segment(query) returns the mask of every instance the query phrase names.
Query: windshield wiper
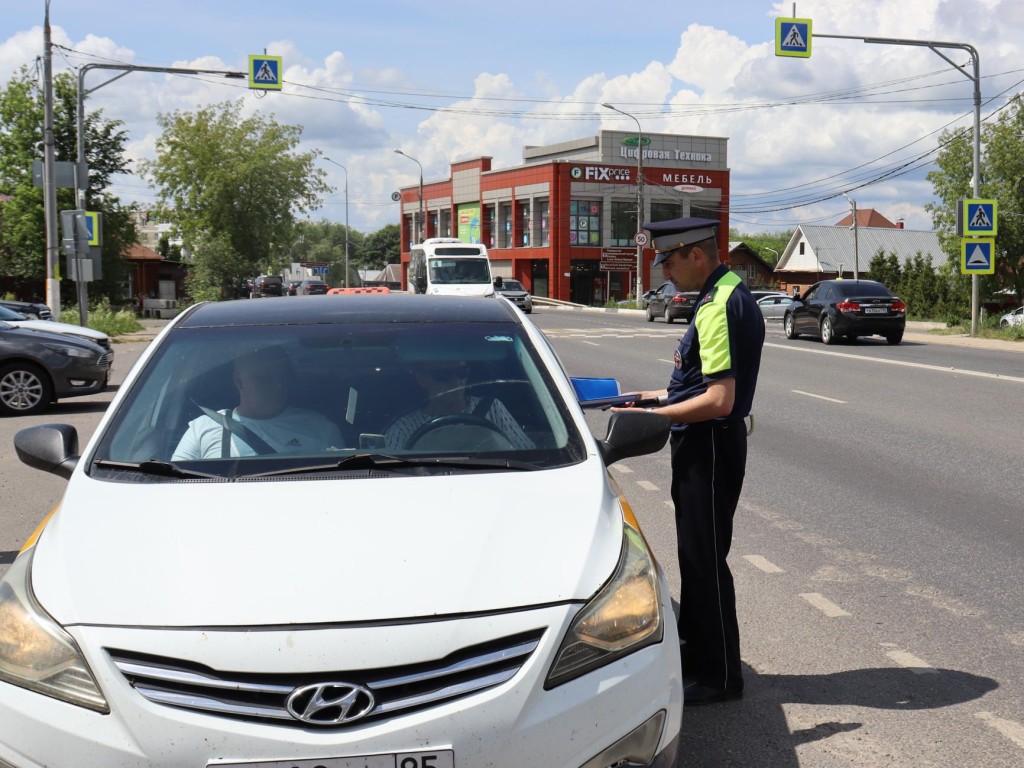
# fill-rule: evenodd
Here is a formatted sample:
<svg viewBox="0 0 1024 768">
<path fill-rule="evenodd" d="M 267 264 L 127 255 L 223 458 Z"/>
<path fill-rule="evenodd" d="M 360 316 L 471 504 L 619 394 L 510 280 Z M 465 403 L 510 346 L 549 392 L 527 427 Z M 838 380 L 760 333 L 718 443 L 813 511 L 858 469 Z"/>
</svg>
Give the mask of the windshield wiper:
<svg viewBox="0 0 1024 768">
<path fill-rule="evenodd" d="M 462 456 L 406 457 L 387 454 L 369 453 L 361 453 L 348 456 L 337 461 L 251 474 L 247 477 L 261 477 L 346 470 L 391 469 L 415 467 L 467 469 L 500 469 L 520 471 L 533 471 L 541 468 L 537 464 L 519 461 Z"/>
<path fill-rule="evenodd" d="M 115 469 L 135 471 L 145 474 L 165 477 L 190 478 L 227 479 L 222 475 L 183 469 L 175 463 L 155 460 L 149 460 L 141 462 L 123 462 L 108 460 L 96 460 L 92 466 L 104 469 Z"/>
</svg>

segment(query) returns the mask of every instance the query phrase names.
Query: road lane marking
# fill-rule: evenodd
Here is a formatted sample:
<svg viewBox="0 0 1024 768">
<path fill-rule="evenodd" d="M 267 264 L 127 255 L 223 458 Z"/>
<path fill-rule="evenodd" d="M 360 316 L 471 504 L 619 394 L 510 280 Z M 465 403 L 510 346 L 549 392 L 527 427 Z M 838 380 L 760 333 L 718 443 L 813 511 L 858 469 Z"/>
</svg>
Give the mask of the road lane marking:
<svg viewBox="0 0 1024 768">
<path fill-rule="evenodd" d="M 847 401 L 840 400 L 799 390 L 791 390 L 793 393 L 827 401 L 839 404 L 846 404 Z"/>
<path fill-rule="evenodd" d="M 975 716 L 997 731 L 1011 740 L 1019 747 L 1024 748 L 1024 726 L 1017 722 L 997 717 L 992 713 L 985 711 L 974 714 Z"/>
<path fill-rule="evenodd" d="M 756 555 L 744 555 L 743 558 L 751 564 L 763 572 L 772 574 L 779 573 L 784 573 L 785 571 L 773 563 L 762 556 Z"/>
<path fill-rule="evenodd" d="M 886 656 L 902 667 L 906 668 L 918 673 L 937 673 L 937 670 L 930 664 L 908 652 L 900 650 L 896 650 L 886 652 Z"/>
<path fill-rule="evenodd" d="M 632 474 L 633 470 L 626 465 L 622 464 L 614 464 L 611 468 L 622 474 Z"/>
<path fill-rule="evenodd" d="M 658 486 L 651 482 L 646 480 L 636 481 L 638 485 L 646 490 L 651 491 L 659 491 L 661 490 Z"/>
<path fill-rule="evenodd" d="M 601 346 L 595 342 L 589 341 L 584 339 L 583 341 L 582 339 L 582 343 L 587 344 L 593 346 Z"/>
<path fill-rule="evenodd" d="M 674 502 L 670 500 L 667 500 L 663 502 L 667 506 L 673 509 L 674 511 Z"/>
<path fill-rule="evenodd" d="M 1024 384 L 1024 377 L 1019 377 L 974 370 L 906 361 L 885 359 L 868 356 L 798 347 L 785 344 L 766 343 L 763 346 L 795 351 L 845 358 L 857 361 L 863 361 L 915 368 L 938 372 L 958 374 L 1007 381 Z"/>
<path fill-rule="evenodd" d="M 851 615 L 837 605 L 818 593 L 801 593 L 799 596 L 818 609 L 829 617 L 837 617 L 847 616 Z"/>
</svg>

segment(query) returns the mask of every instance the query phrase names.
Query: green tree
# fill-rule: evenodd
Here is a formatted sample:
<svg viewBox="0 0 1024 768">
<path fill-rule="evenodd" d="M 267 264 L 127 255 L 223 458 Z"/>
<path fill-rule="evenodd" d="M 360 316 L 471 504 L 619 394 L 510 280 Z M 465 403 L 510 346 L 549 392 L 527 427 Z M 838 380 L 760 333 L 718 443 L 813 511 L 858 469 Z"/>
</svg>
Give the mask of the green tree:
<svg viewBox="0 0 1024 768">
<path fill-rule="evenodd" d="M 769 232 L 750 234 L 742 234 L 734 228 L 730 230 L 730 240 L 742 241 L 753 250 L 766 262 L 774 268 L 786 246 L 792 237 L 793 230 L 782 232 Z"/>
<path fill-rule="evenodd" d="M 0 273 L 15 279 L 27 292 L 40 293 L 45 275 L 45 221 L 42 189 L 32 185 L 32 163 L 42 155 L 43 96 L 27 68 L 22 68 L 0 92 L 0 192 L 12 197 L 0 214 Z M 103 279 L 89 284 L 88 290 L 91 300 L 106 298 L 116 302 L 122 298 L 126 263 L 123 256 L 137 237 L 129 212 L 119 200 L 105 191 L 113 175 L 130 171 L 124 152 L 128 138 L 121 121 L 105 119 L 103 110 L 87 111 L 84 122 L 86 161 L 90 170 L 85 195 L 87 209 L 103 214 Z M 77 160 L 77 80 L 71 73 L 61 73 L 54 78 L 54 138 L 56 160 Z M 58 210 L 77 208 L 73 190 L 58 190 Z M 62 296 L 75 296 L 74 283 L 65 280 L 61 288 Z"/>
<path fill-rule="evenodd" d="M 994 276 L 981 276 L 981 290 L 983 298 L 1002 288 L 1013 288 L 1019 297 L 1024 296 L 1024 112 L 1020 95 L 1016 96 L 994 122 L 982 126 L 981 197 L 999 200 L 995 261 L 996 272 Z M 941 202 L 927 206 L 950 262 L 956 266 L 956 273 L 951 273 L 959 291 L 963 291 L 968 297 L 966 302 L 955 301 L 952 306 L 969 306 L 970 276 L 959 275 L 960 239 L 955 230 L 957 200 L 973 197 L 973 130 L 945 131 L 940 138 L 941 149 L 936 159 L 938 169 L 927 174 L 935 195 Z"/>
<path fill-rule="evenodd" d="M 366 269 L 375 268 L 383 269 L 387 264 L 399 263 L 401 254 L 400 239 L 400 227 L 395 224 L 388 224 L 379 230 L 366 236 L 363 242 L 359 257 L 360 264 Z"/>
<path fill-rule="evenodd" d="M 330 190 L 324 180 L 326 173 L 315 165 L 318 152 L 296 153 L 302 127 L 281 125 L 272 118 L 259 115 L 242 117 L 242 100 L 205 107 L 197 111 L 158 115 L 162 134 L 157 144 L 157 159 L 142 164 L 142 171 L 158 187 L 160 217 L 176 226 L 196 266 L 209 262 L 196 271 L 193 283 L 205 275 L 211 282 L 206 288 L 229 285 L 242 275 L 281 271 L 295 238 L 295 214 L 308 212 L 320 205 L 322 195 Z M 217 243 L 217 255 L 207 257 L 202 246 Z M 227 244 L 237 257 L 226 258 L 221 251 Z M 217 271 L 227 268 L 242 270 L 229 275 Z"/>
</svg>

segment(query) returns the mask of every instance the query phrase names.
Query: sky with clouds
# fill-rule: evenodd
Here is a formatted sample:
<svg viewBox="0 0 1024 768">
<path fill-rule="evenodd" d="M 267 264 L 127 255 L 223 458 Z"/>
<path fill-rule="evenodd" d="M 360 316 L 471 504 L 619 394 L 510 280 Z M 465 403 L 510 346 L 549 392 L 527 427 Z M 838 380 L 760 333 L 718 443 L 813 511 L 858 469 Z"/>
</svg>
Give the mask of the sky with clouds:
<svg viewBox="0 0 1024 768">
<path fill-rule="evenodd" d="M 391 150 L 399 148 L 422 164 L 426 181 L 447 178 L 450 162 L 487 154 L 496 169 L 521 164 L 523 148 L 592 135 L 601 129 L 633 130 L 636 122 L 599 106 L 609 102 L 635 116 L 645 131 L 728 137 L 732 198 L 731 225 L 746 234 L 792 228 L 801 223 L 834 223 L 849 212 L 848 197 L 916 230 L 932 227 L 924 205 L 933 200 L 929 181 L 941 130 L 973 125 L 973 88 L 971 56 L 964 49 L 882 44 L 825 36 L 872 37 L 968 44 L 980 53 L 982 119 L 997 115 L 1024 86 L 1024 4 L 1018 0 L 825 0 L 774 3 L 760 0 L 559 3 L 537 0 L 495 4 L 455 0 L 434 4 L 402 0 L 350 3 L 333 0 L 293 0 L 289 3 L 180 0 L 167 4 L 121 0 L 49 0 L 55 72 L 100 63 L 245 71 L 250 53 L 280 55 L 284 63 L 284 90 L 258 97 L 239 80 L 135 72 L 108 83 L 111 73 L 95 69 L 86 74 L 87 106 L 126 124 L 130 159 L 151 158 L 159 134 L 155 116 L 241 98 L 246 108 L 304 128 L 302 149 L 317 149 L 347 169 L 350 225 L 366 233 L 400 218 L 390 193 L 418 181 L 418 166 Z M 42 27 L 47 0 L 5 0 L 0 29 L 0 84 L 23 66 L 34 68 L 43 51 Z M 806 59 L 775 56 L 775 18 L 795 16 L 813 20 L 812 56 Z M 345 172 L 324 162 L 334 192 L 310 218 L 345 222 Z M 142 178 L 120 177 L 114 190 L 125 202 L 153 203 L 157 197 Z"/>
</svg>

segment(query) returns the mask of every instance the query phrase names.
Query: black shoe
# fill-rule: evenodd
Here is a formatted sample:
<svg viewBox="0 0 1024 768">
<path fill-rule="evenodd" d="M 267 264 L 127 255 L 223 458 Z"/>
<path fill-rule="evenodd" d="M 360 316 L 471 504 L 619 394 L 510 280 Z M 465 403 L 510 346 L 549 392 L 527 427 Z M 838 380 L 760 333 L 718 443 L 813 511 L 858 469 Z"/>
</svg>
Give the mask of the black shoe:
<svg viewBox="0 0 1024 768">
<path fill-rule="evenodd" d="M 683 692 L 684 706 L 697 706 L 742 698 L 742 689 L 731 690 L 714 688 L 701 685 L 697 683 L 693 683 L 684 687 Z"/>
</svg>

